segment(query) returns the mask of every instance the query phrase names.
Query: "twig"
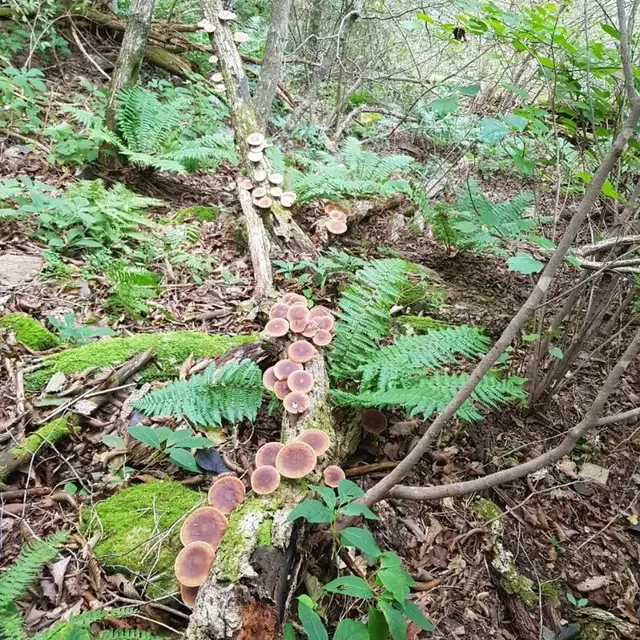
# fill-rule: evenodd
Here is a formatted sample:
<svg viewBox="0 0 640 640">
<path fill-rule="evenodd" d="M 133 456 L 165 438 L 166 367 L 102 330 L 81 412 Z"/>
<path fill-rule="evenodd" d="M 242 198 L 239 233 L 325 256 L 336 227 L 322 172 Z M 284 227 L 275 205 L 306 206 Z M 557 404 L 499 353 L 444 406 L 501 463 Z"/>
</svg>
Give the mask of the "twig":
<svg viewBox="0 0 640 640">
<path fill-rule="evenodd" d="M 78 47 L 83 54 L 89 61 L 98 71 L 101 75 L 102 74 L 109 82 L 111 79 L 110 75 L 103 70 L 100 66 L 86 50 L 81 42 L 74 23 L 70 15 L 69 18 L 72 34 L 75 41 Z"/>
<path fill-rule="evenodd" d="M 348 477 L 353 477 L 360 476 L 379 471 L 393 469 L 398 466 L 398 462 L 385 461 L 376 463 L 361 465 L 345 470 L 345 475 Z"/>
</svg>

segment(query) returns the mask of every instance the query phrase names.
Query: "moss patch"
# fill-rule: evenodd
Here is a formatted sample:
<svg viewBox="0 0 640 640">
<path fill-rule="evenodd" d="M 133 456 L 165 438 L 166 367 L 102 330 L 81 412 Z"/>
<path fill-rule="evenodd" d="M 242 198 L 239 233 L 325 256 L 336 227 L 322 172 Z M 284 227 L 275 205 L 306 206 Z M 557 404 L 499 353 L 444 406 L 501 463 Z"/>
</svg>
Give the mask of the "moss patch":
<svg viewBox="0 0 640 640">
<path fill-rule="evenodd" d="M 102 536 L 93 551 L 102 565 L 117 571 L 125 570 L 131 574 L 140 575 L 150 580 L 152 593 L 159 595 L 175 589 L 176 585 L 173 569 L 175 558 L 182 546 L 179 539 L 180 524 L 186 514 L 202 501 L 201 495 L 174 481 L 155 481 L 130 487 L 95 505 L 83 508 L 80 520 L 80 528 L 83 535 L 89 536 L 99 532 Z"/>
<path fill-rule="evenodd" d="M 215 220 L 218 214 L 218 210 L 216 207 L 204 206 L 193 206 L 191 207 L 183 208 L 177 212 L 174 218 L 175 223 L 180 224 L 190 219 L 196 219 L 200 221 L 211 221 Z"/>
<path fill-rule="evenodd" d="M 70 374 L 82 371 L 90 367 L 106 367 L 124 363 L 137 354 L 152 348 L 156 356 L 154 360 L 144 371 L 144 379 L 167 379 L 176 375 L 178 368 L 191 353 L 196 358 L 220 355 L 239 344 L 255 341 L 258 335 L 237 336 L 211 335 L 197 332 L 180 331 L 167 333 L 143 334 L 127 338 L 114 338 L 73 348 L 49 356 L 44 359 L 42 368 L 26 376 L 26 386 L 31 391 L 36 391 L 55 373 L 60 371 L 66 374 Z"/>
<path fill-rule="evenodd" d="M 43 351 L 60 345 L 57 337 L 45 328 L 37 321 L 26 313 L 11 313 L 0 318 L 0 327 L 8 328 L 15 333 L 16 340 L 37 351 Z"/>
<path fill-rule="evenodd" d="M 271 536 L 272 526 L 273 521 L 270 519 L 266 519 L 259 525 L 258 532 L 258 545 L 263 547 L 267 546 L 271 546 L 272 540 Z"/>
<path fill-rule="evenodd" d="M 62 438 L 70 434 L 73 427 L 69 426 L 67 417 L 66 416 L 48 422 L 30 435 L 20 444 L 10 449 L 10 453 L 16 457 L 20 457 L 26 454 L 34 454 L 45 443 L 53 443 Z"/>
<path fill-rule="evenodd" d="M 401 316 L 397 318 L 397 323 L 406 330 L 410 330 L 414 333 L 419 335 L 426 334 L 429 330 L 436 329 L 444 329 L 450 327 L 450 325 L 444 322 L 432 318 L 428 316 L 414 316 L 409 315 L 405 316 Z"/>
<path fill-rule="evenodd" d="M 487 522 L 499 517 L 502 513 L 500 507 L 490 500 L 486 499 L 478 499 L 474 504 L 474 510 Z"/>
</svg>

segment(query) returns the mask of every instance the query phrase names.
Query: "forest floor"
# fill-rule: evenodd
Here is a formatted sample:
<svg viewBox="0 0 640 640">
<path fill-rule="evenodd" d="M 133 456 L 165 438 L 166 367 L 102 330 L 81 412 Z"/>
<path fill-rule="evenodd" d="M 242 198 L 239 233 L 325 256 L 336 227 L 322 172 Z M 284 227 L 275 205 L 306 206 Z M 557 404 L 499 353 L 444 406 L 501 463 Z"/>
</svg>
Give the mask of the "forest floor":
<svg viewBox="0 0 640 640">
<path fill-rule="evenodd" d="M 635 525 L 640 511 L 640 432 L 634 424 L 606 428 L 581 443 L 571 458 L 529 479 L 489 492 L 484 496 L 509 513 L 502 516 L 504 546 L 514 555 L 519 572 L 532 580 L 530 588 L 517 580 L 509 594 L 491 564 L 495 540 L 473 497 L 430 503 L 384 501 L 374 508 L 381 520 L 372 527 L 381 548 L 397 552 L 418 583 L 415 596 L 438 629 L 425 637 L 474 639 L 555 638 L 541 627 L 557 628 L 562 620 L 593 626 L 589 638 L 624 638 L 640 629 L 638 598 L 640 567 L 640 529 Z M 260 330 L 251 299 L 252 281 L 249 253 L 238 238 L 236 223 L 241 214 L 234 195 L 234 169 L 222 168 L 215 175 L 151 176 L 128 171 L 101 177 L 121 181 L 137 192 L 161 198 L 167 206 L 151 213 L 167 225 L 178 210 L 191 205 L 219 206 L 220 214 L 214 221 L 200 222 L 200 239 L 193 251 L 215 257 L 217 270 L 200 285 L 167 266 L 162 279 L 163 289 L 144 325 L 121 316 L 109 325 L 125 334 L 187 330 L 228 334 L 249 334 Z M 95 416 L 97 428 L 85 430 L 34 461 L 26 473 L 15 473 L 0 494 L 0 567 L 8 566 L 26 539 L 76 527 L 81 503 L 103 499 L 120 488 L 108 466 L 108 449 L 100 440 L 105 433 L 124 435 L 127 422 L 119 411 L 130 390 L 122 391 Z M 411 211 L 403 209 L 382 212 L 342 237 L 331 237 L 331 246 L 368 259 L 396 255 L 433 269 L 448 297 L 434 318 L 448 322 L 482 324 L 492 338 L 498 336 L 531 287 L 528 277 L 508 272 L 501 260 L 452 253 L 410 225 Z M 596 392 L 607 364 L 605 353 L 601 361 L 591 361 L 561 393 L 536 408 L 503 410 L 472 426 L 454 421 L 440 440 L 440 454 L 424 460 L 407 481 L 417 484 L 450 483 L 483 475 L 534 457 L 576 423 Z M 79 323 L 106 318 L 102 304 L 106 286 L 99 276 L 87 274 L 80 263 L 66 262 L 72 270 L 63 278 L 37 277 L 16 289 L 0 291 L 0 312 L 24 311 L 43 321 L 73 311 Z M 102 580 L 101 586 L 81 551 L 61 573 L 44 575 L 23 604 L 24 617 L 32 630 L 42 629 L 68 613 L 124 597 L 138 599 L 130 583 Z M 51 167 L 38 150 L 26 152 L 19 140 L 0 141 L 0 179 L 25 175 L 59 187 L 78 178 Z M 413 428 L 403 426 L 362 445 L 344 467 L 400 461 L 427 425 L 418 421 Z M 244 424 L 226 454 L 245 469 L 258 446 L 276 436 L 278 424 L 266 414 L 260 414 L 254 428 Z M 0 253 L 42 256 L 42 251 L 21 222 L 0 225 Z M 609 401 L 609 414 L 637 406 L 640 375 L 637 368 Z M 6 368 L 0 380 L 0 422 L 15 412 L 17 389 Z M 55 65 L 46 73 L 60 80 L 59 92 L 72 88 L 76 74 L 92 75 L 80 58 L 62 72 Z M 588 462 L 610 471 L 605 485 L 580 480 L 575 466 Z M 3 353 L 27 367 L 41 356 L 19 345 L 9 345 Z M 130 472 L 128 484 L 165 476 L 170 467 Z M 508 179 L 503 181 L 497 194 L 491 181 L 480 182 L 480 189 L 497 200 L 511 196 Z M 316 207 L 295 209 L 296 220 L 307 230 L 320 214 Z M 186 611 L 177 598 L 171 604 L 183 617 L 162 613 L 162 623 L 180 629 Z M 174 473 L 173 477 L 205 488 L 211 477 Z M 335 309 L 336 284 L 331 284 L 317 299 Z M 510 372 L 521 376 L 524 353 L 511 354 Z M 369 488 L 384 471 L 354 477 L 363 488 Z M 53 409 L 38 405 L 36 394 L 27 394 L 39 420 Z M 68 482 L 87 490 L 91 498 L 62 491 Z M 587 606 L 571 606 L 565 594 L 588 599 Z M 278 280 L 279 290 L 295 290 L 295 281 Z M 314 573 L 314 558 L 306 558 L 307 571 Z M 158 609 L 142 607 L 150 617 L 158 617 Z M 29 488 L 28 493 L 5 493 Z"/>
</svg>

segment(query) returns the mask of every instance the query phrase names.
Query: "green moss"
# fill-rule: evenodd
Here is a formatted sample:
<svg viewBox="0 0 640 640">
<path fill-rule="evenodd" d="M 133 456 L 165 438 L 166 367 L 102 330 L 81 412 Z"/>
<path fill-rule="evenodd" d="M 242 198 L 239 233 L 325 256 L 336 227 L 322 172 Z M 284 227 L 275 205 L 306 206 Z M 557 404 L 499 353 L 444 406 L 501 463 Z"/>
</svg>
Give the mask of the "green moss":
<svg viewBox="0 0 640 640">
<path fill-rule="evenodd" d="M 534 606 L 537 601 L 537 595 L 533 589 L 533 582 L 528 578 L 517 571 L 513 564 L 507 571 L 501 574 L 500 579 L 505 589 L 508 593 L 517 597 L 528 607 Z"/>
<path fill-rule="evenodd" d="M 211 221 L 215 220 L 218 214 L 218 207 L 202 206 L 193 206 L 191 207 L 183 208 L 177 212 L 174 218 L 175 223 L 180 224 L 190 219 L 196 219 L 202 221 Z"/>
<path fill-rule="evenodd" d="M 500 507 L 493 502 L 487 499 L 478 499 L 474 504 L 474 509 L 485 521 L 489 521 L 499 517 L 502 513 Z"/>
<path fill-rule="evenodd" d="M 29 390 L 34 391 L 47 381 L 51 375 L 59 371 L 70 374 L 82 371 L 89 367 L 106 367 L 124 363 L 137 354 L 152 348 L 156 356 L 154 360 L 144 371 L 144 379 L 167 379 L 176 375 L 178 368 L 191 353 L 196 358 L 211 356 L 218 356 L 237 345 L 255 340 L 257 335 L 239 336 L 211 335 L 196 332 L 181 331 L 164 333 L 144 334 L 126 338 L 114 338 L 81 346 L 48 356 L 44 359 L 42 368 L 26 376 L 26 385 Z"/>
<path fill-rule="evenodd" d="M 541 590 L 544 595 L 555 600 L 559 599 L 560 595 L 560 592 L 557 586 L 552 582 L 542 582 L 541 585 Z"/>
<path fill-rule="evenodd" d="M 263 547 L 267 546 L 271 546 L 272 541 L 271 537 L 272 525 L 272 519 L 265 519 L 260 523 L 258 530 L 258 545 Z"/>
<path fill-rule="evenodd" d="M 416 334 L 420 335 L 425 334 L 432 329 L 444 329 L 450 327 L 449 324 L 432 318 L 428 316 L 399 316 L 397 319 L 398 324 L 403 328 L 412 330 Z"/>
<path fill-rule="evenodd" d="M 73 427 L 69 426 L 67 417 L 66 416 L 48 422 L 30 435 L 20 444 L 10 449 L 11 454 L 18 457 L 28 454 L 33 454 L 41 448 L 44 443 L 53 443 L 60 439 L 69 435 Z"/>
<path fill-rule="evenodd" d="M 49 349 L 59 345 L 59 341 L 57 337 L 45 328 L 37 321 L 26 313 L 11 313 L 0 318 L 0 327 L 8 328 L 14 332 L 17 341 L 26 345 L 36 351 L 41 351 Z"/>
<path fill-rule="evenodd" d="M 97 504 L 83 508 L 80 520 L 80 531 L 87 537 L 100 532 L 100 540 L 94 548 L 94 553 L 102 565 L 117 571 L 125 570 L 131 574 L 143 576 L 151 581 L 153 592 L 159 595 L 176 587 L 173 566 L 177 554 L 181 548 L 179 537 L 180 521 L 203 500 L 198 493 L 174 481 L 153 481 L 128 488 Z"/>
</svg>

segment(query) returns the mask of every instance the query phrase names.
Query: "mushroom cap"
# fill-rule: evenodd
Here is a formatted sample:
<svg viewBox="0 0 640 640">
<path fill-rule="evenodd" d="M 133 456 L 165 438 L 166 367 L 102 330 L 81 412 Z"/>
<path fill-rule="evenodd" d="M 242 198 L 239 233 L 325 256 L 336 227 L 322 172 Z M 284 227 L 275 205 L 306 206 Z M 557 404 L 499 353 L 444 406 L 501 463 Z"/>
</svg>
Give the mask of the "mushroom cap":
<svg viewBox="0 0 640 640">
<path fill-rule="evenodd" d="M 283 194 L 280 198 L 280 203 L 283 207 L 288 208 L 289 208 L 294 204 L 294 200 L 293 200 Z"/>
<path fill-rule="evenodd" d="M 320 305 L 315 305 L 310 311 L 310 317 L 314 319 L 321 316 L 328 316 L 332 317 L 331 311 Z"/>
<path fill-rule="evenodd" d="M 331 441 L 328 435 L 323 431 L 316 429 L 308 429 L 303 431 L 296 439 L 296 442 L 304 442 L 312 447 L 316 453 L 317 457 L 323 454 L 330 448 Z"/>
<path fill-rule="evenodd" d="M 198 27 L 203 27 L 210 21 L 206 18 L 202 18 L 197 24 Z"/>
<path fill-rule="evenodd" d="M 225 92 L 226 90 L 226 86 L 223 84 L 218 84 L 214 85 L 214 90 L 217 92 Z"/>
<path fill-rule="evenodd" d="M 385 414 L 375 409 L 364 409 L 361 414 L 361 421 L 364 430 L 375 435 L 382 433 L 387 427 L 388 422 Z"/>
<path fill-rule="evenodd" d="M 326 214 L 328 214 L 333 211 L 338 211 L 342 213 L 346 216 L 348 216 L 351 214 L 351 210 L 347 207 L 341 204 L 334 202 L 329 202 L 324 205 L 324 210 Z"/>
<path fill-rule="evenodd" d="M 277 454 L 284 446 L 284 444 L 280 442 L 269 442 L 260 447 L 256 453 L 255 460 L 254 460 L 256 467 L 267 466 L 275 467 L 275 461 Z"/>
<path fill-rule="evenodd" d="M 218 58 L 216 55 L 212 55 L 208 58 L 208 62 L 212 64 L 216 64 L 218 62 Z M 201 26 L 200 24 L 197 26 Z"/>
<path fill-rule="evenodd" d="M 258 199 L 255 203 L 259 208 L 266 209 L 270 208 L 273 204 L 273 199 L 270 197 L 265 195 L 265 196 Z"/>
<path fill-rule="evenodd" d="M 218 18 L 223 21 L 231 21 L 236 19 L 237 15 L 231 11 L 225 10 L 223 10 L 218 13 Z"/>
<path fill-rule="evenodd" d="M 283 400 L 283 408 L 290 413 L 299 414 L 297 413 L 302 413 L 308 409 L 311 402 L 309 396 L 305 393 L 290 392 Z"/>
<path fill-rule="evenodd" d="M 296 201 L 297 195 L 295 192 L 291 191 L 286 191 L 282 193 L 282 198 L 285 198 L 291 200 L 291 204 L 292 204 Z"/>
<path fill-rule="evenodd" d="M 292 320 L 290 323 L 290 328 L 292 332 L 297 333 L 302 333 L 305 329 L 308 323 L 306 319 L 301 319 L 297 320 Z"/>
<path fill-rule="evenodd" d="M 311 373 L 303 370 L 300 370 L 290 373 L 287 379 L 287 384 L 292 392 L 303 393 L 308 393 L 313 388 L 314 378 Z"/>
<path fill-rule="evenodd" d="M 306 325 L 309 319 L 309 311 L 306 305 L 306 300 L 305 304 L 296 302 L 290 307 L 287 313 L 287 318 L 289 321 L 296 320 L 304 320 Z"/>
<path fill-rule="evenodd" d="M 191 609 L 194 607 L 196 599 L 199 589 L 199 587 L 189 587 L 180 583 L 179 584 L 181 597 L 183 602 L 187 607 Z"/>
<path fill-rule="evenodd" d="M 201 28 L 205 30 L 205 32 L 210 33 L 214 32 L 216 28 L 216 25 L 212 22 L 205 18 L 205 19 L 201 20 L 198 24 Z"/>
<path fill-rule="evenodd" d="M 206 581 L 211 567 L 215 558 L 215 553 L 213 548 L 207 543 L 200 541 L 196 541 L 188 544 L 178 553 L 174 565 L 175 574 L 179 582 L 188 587 L 197 587 Z"/>
<path fill-rule="evenodd" d="M 325 226 L 329 232 L 339 235 L 345 233 L 347 230 L 347 225 L 344 221 L 338 220 L 328 219 L 325 224 Z"/>
<path fill-rule="evenodd" d="M 328 213 L 328 216 L 331 220 L 335 220 L 343 222 L 346 224 L 347 217 L 346 216 L 343 212 L 335 210 L 333 210 Z"/>
<path fill-rule="evenodd" d="M 288 359 L 284 359 L 277 362 L 273 368 L 275 377 L 279 380 L 287 380 L 289 376 L 293 373 L 297 371 L 301 371 L 303 368 L 302 364 L 292 361 Z"/>
<path fill-rule="evenodd" d="M 317 457 L 313 448 L 309 445 L 303 442 L 294 442 L 284 446 L 278 453 L 276 457 L 276 468 L 283 477 L 295 479 L 303 477 L 312 471 L 316 465 L 317 461 Z"/>
<path fill-rule="evenodd" d="M 323 473 L 323 477 L 325 485 L 333 488 L 337 488 L 340 481 L 345 479 L 346 477 L 344 470 L 338 466 L 334 465 L 329 465 L 331 466 L 326 467 Z"/>
<path fill-rule="evenodd" d="M 264 144 L 256 145 L 250 145 L 249 150 L 249 151 L 254 152 L 261 152 L 267 147 L 266 143 L 262 143 Z"/>
<path fill-rule="evenodd" d="M 319 329 L 313 337 L 312 339 L 314 343 L 319 346 L 325 346 L 331 343 L 332 338 L 332 334 L 328 331 L 323 329 Z"/>
<path fill-rule="evenodd" d="M 278 380 L 274 385 L 273 391 L 276 396 L 279 400 L 283 400 L 291 392 L 288 386 L 286 380 Z"/>
<path fill-rule="evenodd" d="M 319 329 L 319 328 L 315 320 L 311 319 L 307 324 L 304 329 L 301 333 L 304 337 L 313 338 Z"/>
<path fill-rule="evenodd" d="M 276 377 L 274 371 L 274 367 L 270 367 L 263 372 L 262 382 L 263 380 L 263 385 L 267 390 L 273 391 L 274 386 L 278 379 Z"/>
<path fill-rule="evenodd" d="M 303 304 L 306 306 L 307 301 L 305 297 L 301 295 L 294 292 L 289 292 L 284 294 L 282 298 L 282 302 L 291 306 L 295 304 Z"/>
<path fill-rule="evenodd" d="M 251 476 L 251 485 L 254 492 L 261 495 L 269 494 L 275 491 L 278 487 L 280 483 L 280 474 L 275 466 L 267 465 L 256 467 Z"/>
<path fill-rule="evenodd" d="M 332 316 L 323 316 L 315 318 L 315 321 L 319 329 L 329 331 L 334 328 L 334 320 Z"/>
<path fill-rule="evenodd" d="M 287 351 L 289 359 L 295 362 L 304 363 L 308 362 L 313 359 L 316 353 L 316 350 L 313 345 L 305 340 L 303 340 L 294 342 L 289 346 Z"/>
<path fill-rule="evenodd" d="M 288 321 L 282 318 L 273 318 L 267 322 L 263 330 L 266 335 L 273 337 L 280 337 L 286 335 L 289 329 L 289 325 Z"/>
<path fill-rule="evenodd" d="M 284 180 L 284 178 L 281 174 L 275 173 L 269 175 L 269 182 L 275 185 L 279 185 L 280 183 L 281 185 Z"/>
<path fill-rule="evenodd" d="M 184 546 L 196 541 L 201 541 L 207 543 L 215 550 L 219 545 L 228 527 L 228 521 L 224 514 L 212 507 L 203 507 L 193 512 L 184 522 L 180 531 L 180 540 Z"/>
<path fill-rule="evenodd" d="M 235 507 L 241 503 L 245 495 L 246 490 L 242 481 L 238 478 L 234 476 L 224 476 L 213 483 L 208 492 L 208 501 L 210 505 L 225 514 L 231 513 Z"/>
<path fill-rule="evenodd" d="M 245 33 L 240 31 L 237 31 L 233 33 L 233 39 L 236 43 L 240 43 L 239 44 L 248 42 L 250 40 L 250 36 L 249 35 Z"/>
<path fill-rule="evenodd" d="M 245 190 L 251 190 L 253 187 L 253 183 L 250 178 L 245 177 L 241 179 L 238 183 L 239 188 Z"/>
<path fill-rule="evenodd" d="M 266 188 L 262 186 L 257 186 L 259 187 L 254 188 L 252 192 L 252 197 L 256 199 L 259 199 L 267 195 L 267 190 Z"/>
<path fill-rule="evenodd" d="M 279 187 L 272 187 L 270 190 L 270 195 L 274 197 L 279 197 L 281 196 L 283 192 L 281 188 Z"/>
<path fill-rule="evenodd" d="M 216 72 L 209 77 L 210 81 L 214 83 L 219 83 L 223 81 L 223 74 L 220 72 Z"/>
<path fill-rule="evenodd" d="M 247 155 L 247 158 L 252 162 L 256 162 L 254 163 L 260 162 L 263 158 L 263 153 L 261 152 L 249 151 Z"/>
<path fill-rule="evenodd" d="M 285 303 L 281 302 L 276 302 L 271 308 L 269 312 L 269 318 L 271 319 L 278 318 L 282 319 L 286 319 L 288 310 L 290 306 Z"/>
<path fill-rule="evenodd" d="M 253 176 L 255 181 L 259 182 L 263 182 L 266 178 L 267 174 L 265 170 L 259 169 L 254 172 Z"/>
</svg>

